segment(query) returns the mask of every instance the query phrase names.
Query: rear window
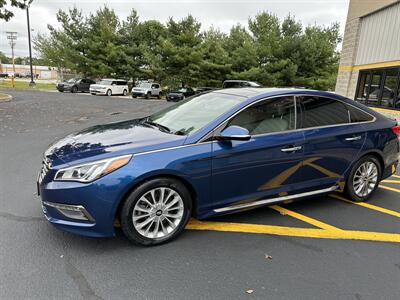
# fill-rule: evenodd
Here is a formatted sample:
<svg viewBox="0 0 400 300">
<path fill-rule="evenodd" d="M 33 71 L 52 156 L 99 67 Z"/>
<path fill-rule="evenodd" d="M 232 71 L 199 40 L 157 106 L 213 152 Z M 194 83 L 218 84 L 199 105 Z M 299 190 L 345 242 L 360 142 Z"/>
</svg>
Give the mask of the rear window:
<svg viewBox="0 0 400 300">
<path fill-rule="evenodd" d="M 373 120 L 373 116 L 357 108 L 350 105 L 347 105 L 348 110 L 350 115 L 351 122 L 353 123 L 362 122 L 366 122 L 371 121 Z"/>
<path fill-rule="evenodd" d="M 302 116 L 302 128 L 308 128 L 350 123 L 350 119 L 349 112 L 345 104 L 339 101 L 333 99 L 321 97 L 311 96 L 303 96 L 298 98 L 298 100 L 301 105 L 303 113 Z"/>
</svg>

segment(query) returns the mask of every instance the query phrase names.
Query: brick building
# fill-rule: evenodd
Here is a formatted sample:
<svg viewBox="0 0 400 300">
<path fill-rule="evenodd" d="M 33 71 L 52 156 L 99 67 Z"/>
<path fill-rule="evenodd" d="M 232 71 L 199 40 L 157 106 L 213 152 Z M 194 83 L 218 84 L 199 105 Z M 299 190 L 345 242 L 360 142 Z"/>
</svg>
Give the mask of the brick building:
<svg viewBox="0 0 400 300">
<path fill-rule="evenodd" d="M 395 108 L 400 109 L 400 11 L 400 1 L 396 0 L 350 0 L 346 23 L 338 76 L 336 87 L 336 93 L 340 94 L 372 106 Z"/>
</svg>

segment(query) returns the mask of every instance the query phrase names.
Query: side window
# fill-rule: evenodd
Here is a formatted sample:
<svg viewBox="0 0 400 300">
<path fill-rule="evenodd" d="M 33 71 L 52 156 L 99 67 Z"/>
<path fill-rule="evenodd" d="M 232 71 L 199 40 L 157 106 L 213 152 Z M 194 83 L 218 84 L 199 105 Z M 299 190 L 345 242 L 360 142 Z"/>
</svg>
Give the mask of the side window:
<svg viewBox="0 0 400 300">
<path fill-rule="evenodd" d="M 111 85 L 117 85 L 119 84 L 115 81 L 113 81 L 112 80 Z"/>
<path fill-rule="evenodd" d="M 352 123 L 365 122 L 372 121 L 374 117 L 358 108 L 357 108 L 350 105 L 347 105 L 347 108 L 350 114 L 350 118 Z"/>
<path fill-rule="evenodd" d="M 302 110 L 302 128 L 318 127 L 323 126 L 335 125 L 340 124 L 346 124 L 350 122 L 349 112 L 345 104 L 339 101 L 332 99 L 323 97 L 311 96 L 303 96 L 297 98 L 298 103 L 300 103 Z"/>
<path fill-rule="evenodd" d="M 291 130 L 296 128 L 296 115 L 294 107 L 294 97 L 281 97 L 277 98 L 269 99 L 253 105 L 247 108 L 234 117 L 228 124 L 228 126 L 235 125 L 248 129 L 251 135 L 263 134 Z"/>
</svg>

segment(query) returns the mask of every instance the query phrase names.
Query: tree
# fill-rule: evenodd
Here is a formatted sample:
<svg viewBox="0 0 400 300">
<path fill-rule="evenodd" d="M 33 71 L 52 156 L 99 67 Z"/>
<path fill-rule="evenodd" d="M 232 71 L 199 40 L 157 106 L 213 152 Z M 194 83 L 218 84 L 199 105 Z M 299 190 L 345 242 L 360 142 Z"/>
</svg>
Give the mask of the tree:
<svg viewBox="0 0 400 300">
<path fill-rule="evenodd" d="M 226 78 L 231 71 L 231 66 L 228 53 L 224 48 L 224 44 L 226 40 L 226 35 L 222 33 L 218 30 L 212 28 L 203 34 L 203 41 L 201 45 L 201 56 L 202 58 L 199 64 L 199 81 L 196 85 L 210 86 L 219 87 Z"/>
<path fill-rule="evenodd" d="M 0 51 L 0 62 L 6 64 L 12 63 L 12 60 L 4 54 L 4 53 Z"/>
<path fill-rule="evenodd" d="M 6 22 L 10 20 L 14 15 L 14 13 L 6 8 L 6 5 L 11 5 L 11 7 L 15 7 L 17 8 L 24 9 L 31 4 L 33 0 L 9 0 L 11 1 L 4 0 L 0 0 L 0 19 L 2 19 L 6 21 Z"/>
<path fill-rule="evenodd" d="M 172 76 L 171 84 L 192 85 L 196 85 L 200 77 L 199 70 L 199 65 L 202 57 L 201 54 L 201 49 L 202 36 L 200 32 L 201 24 L 190 15 L 176 23 L 171 17 L 167 23 L 167 39 L 163 42 L 162 51 L 162 59 L 163 67 L 168 76 Z"/>
<path fill-rule="evenodd" d="M 165 25 L 155 20 L 140 21 L 137 13 L 134 9 L 125 20 L 120 20 L 113 10 L 105 6 L 85 18 L 77 8 L 57 12 L 58 28 L 49 26 L 49 36 L 38 35 L 34 42 L 35 48 L 40 54 L 41 58 L 62 70 L 66 68 L 83 75 L 93 77 L 119 77 L 129 79 L 153 79 L 167 86 L 203 85 L 218 86 L 226 79 L 239 79 L 256 81 L 265 86 L 299 86 L 331 90 L 334 86 L 337 73 L 339 55 L 336 49 L 340 40 L 338 23 L 327 27 L 314 25 L 303 28 L 302 24 L 290 15 L 281 20 L 276 16 L 267 12 L 262 12 L 249 20 L 248 29 L 240 25 L 233 26 L 228 35 L 212 28 L 202 33 L 200 22 L 190 15 L 178 21 L 170 18 Z"/>
</svg>

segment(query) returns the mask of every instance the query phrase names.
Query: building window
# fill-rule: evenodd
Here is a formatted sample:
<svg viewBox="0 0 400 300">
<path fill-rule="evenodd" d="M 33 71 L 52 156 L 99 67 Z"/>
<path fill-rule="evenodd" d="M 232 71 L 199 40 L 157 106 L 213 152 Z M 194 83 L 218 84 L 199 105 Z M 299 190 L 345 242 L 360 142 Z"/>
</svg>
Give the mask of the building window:
<svg viewBox="0 0 400 300">
<path fill-rule="evenodd" d="M 400 108 L 400 90 L 399 85 L 400 67 L 395 68 L 387 68 L 367 70 L 360 71 L 355 100 L 367 104 L 365 105 L 392 108 Z"/>
</svg>

